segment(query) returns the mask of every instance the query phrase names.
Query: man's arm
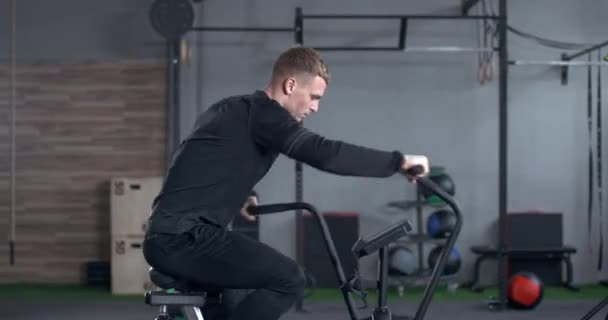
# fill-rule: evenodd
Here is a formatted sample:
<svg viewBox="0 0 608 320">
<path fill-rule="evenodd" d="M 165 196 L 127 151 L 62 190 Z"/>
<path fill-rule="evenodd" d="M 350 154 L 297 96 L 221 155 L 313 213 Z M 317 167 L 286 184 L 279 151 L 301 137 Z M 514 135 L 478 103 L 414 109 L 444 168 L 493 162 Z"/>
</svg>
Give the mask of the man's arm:
<svg viewBox="0 0 608 320">
<path fill-rule="evenodd" d="M 263 147 L 275 150 L 291 158 L 309 165 L 323 171 L 341 175 L 368 177 L 388 177 L 397 172 L 403 165 L 403 155 L 397 151 L 384 151 L 360 146 L 341 141 L 328 139 L 304 128 L 296 121 L 281 106 L 273 105 L 254 106 L 251 125 L 252 134 L 255 141 Z"/>
<path fill-rule="evenodd" d="M 341 141 L 328 139 L 323 137 L 304 128 L 300 127 L 294 132 L 283 142 L 284 146 L 281 151 L 289 157 L 305 163 L 318 169 L 336 174 L 353 176 L 376 177 L 387 177 L 392 175 L 397 172 L 402 165 L 403 155 L 397 151 L 392 152 L 379 150 L 356 145 Z"/>
</svg>

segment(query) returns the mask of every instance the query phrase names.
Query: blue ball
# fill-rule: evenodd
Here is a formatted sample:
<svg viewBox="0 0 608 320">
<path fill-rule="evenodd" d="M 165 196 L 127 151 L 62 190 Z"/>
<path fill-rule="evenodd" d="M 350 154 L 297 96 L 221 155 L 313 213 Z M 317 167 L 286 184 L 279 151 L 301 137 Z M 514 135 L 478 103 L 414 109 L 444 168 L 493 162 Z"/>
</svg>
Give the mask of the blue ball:
<svg viewBox="0 0 608 320">
<path fill-rule="evenodd" d="M 427 233 L 430 237 L 437 238 L 445 238 L 449 236 L 454 228 L 456 224 L 456 215 L 450 210 L 446 209 L 442 209 L 432 213 L 427 220 Z"/>
</svg>

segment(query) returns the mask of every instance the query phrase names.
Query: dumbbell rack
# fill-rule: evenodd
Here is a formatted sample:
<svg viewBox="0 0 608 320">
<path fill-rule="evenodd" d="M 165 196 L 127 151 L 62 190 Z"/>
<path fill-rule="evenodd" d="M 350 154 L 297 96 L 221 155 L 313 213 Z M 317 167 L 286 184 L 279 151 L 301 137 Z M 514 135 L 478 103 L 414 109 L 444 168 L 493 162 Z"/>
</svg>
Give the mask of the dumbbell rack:
<svg viewBox="0 0 608 320">
<path fill-rule="evenodd" d="M 432 243 L 441 244 L 445 243 L 446 239 L 442 239 L 433 238 L 426 234 L 424 220 L 425 209 L 429 208 L 438 209 L 448 206 L 443 202 L 433 202 L 425 200 L 420 191 L 421 190 L 417 190 L 416 195 L 416 200 L 405 200 L 389 202 L 386 206 L 398 209 L 406 212 L 415 209 L 415 223 L 411 224 L 416 226 L 415 232 L 402 239 L 396 241 L 395 244 L 399 244 L 408 245 L 415 244 L 418 261 L 417 269 L 414 273 L 407 275 L 393 275 L 389 274 L 389 282 L 393 287 L 397 287 L 400 295 L 402 294 L 406 283 L 427 280 L 431 275 L 432 269 L 426 265 L 426 257 L 424 245 L 427 243 Z M 451 275 L 442 275 L 439 280 L 451 284 L 455 284 L 456 273 Z"/>
</svg>

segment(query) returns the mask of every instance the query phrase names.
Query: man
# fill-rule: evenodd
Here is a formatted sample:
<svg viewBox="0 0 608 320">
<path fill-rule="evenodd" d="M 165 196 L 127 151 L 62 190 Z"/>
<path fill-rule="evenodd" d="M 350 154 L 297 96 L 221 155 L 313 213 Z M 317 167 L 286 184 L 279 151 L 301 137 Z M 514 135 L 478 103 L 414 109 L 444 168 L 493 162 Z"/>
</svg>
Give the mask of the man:
<svg viewBox="0 0 608 320">
<path fill-rule="evenodd" d="M 245 95 L 228 97 L 216 103 L 198 117 L 192 132 L 180 145 L 172 161 L 161 191 L 155 200 L 144 247 L 144 255 L 150 265 L 159 271 L 177 278 L 224 288 L 253 290 L 234 308 L 230 319 L 277 319 L 290 308 L 302 294 L 305 284 L 305 278 L 296 262 L 267 245 L 226 229 L 239 210 L 247 219 L 253 219 L 243 208 L 243 202 L 255 203 L 255 197 L 247 199 L 254 186 L 268 171 L 278 155 L 282 154 L 316 168 L 332 174 L 366 177 L 387 177 L 417 165 L 424 167 L 422 175 L 428 174 L 429 163 L 425 156 L 405 155 L 397 151 L 382 151 L 324 138 L 302 127 L 301 121 L 317 109 L 329 81 L 329 73 L 326 65 L 317 52 L 309 48 L 295 47 L 284 51 L 274 63 L 271 80 L 264 90 Z"/>
</svg>

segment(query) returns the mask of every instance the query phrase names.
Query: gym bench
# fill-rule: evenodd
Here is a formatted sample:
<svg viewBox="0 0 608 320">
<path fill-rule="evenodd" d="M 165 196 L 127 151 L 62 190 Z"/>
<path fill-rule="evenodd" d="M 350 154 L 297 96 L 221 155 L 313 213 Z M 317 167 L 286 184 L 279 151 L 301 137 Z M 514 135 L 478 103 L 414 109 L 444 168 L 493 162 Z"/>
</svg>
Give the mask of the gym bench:
<svg viewBox="0 0 608 320">
<path fill-rule="evenodd" d="M 566 281 L 561 285 L 573 291 L 578 291 L 578 288 L 572 285 L 573 277 L 573 269 L 570 256 L 576 252 L 576 248 L 567 246 L 551 248 L 527 248 L 509 249 L 504 251 L 504 255 L 516 258 L 527 258 L 531 257 L 552 259 L 559 258 L 565 263 L 566 269 Z M 481 263 L 488 258 L 497 258 L 499 254 L 498 249 L 490 246 L 474 246 L 470 248 L 472 252 L 478 255 L 474 265 L 474 270 L 473 279 L 470 285 L 472 290 L 478 292 L 482 291 L 478 283 L 479 281 L 479 274 Z"/>
</svg>

